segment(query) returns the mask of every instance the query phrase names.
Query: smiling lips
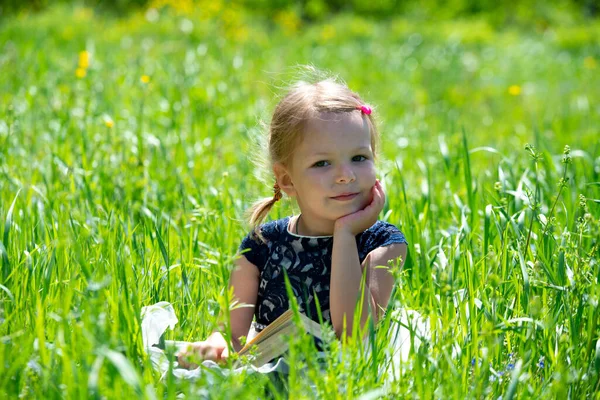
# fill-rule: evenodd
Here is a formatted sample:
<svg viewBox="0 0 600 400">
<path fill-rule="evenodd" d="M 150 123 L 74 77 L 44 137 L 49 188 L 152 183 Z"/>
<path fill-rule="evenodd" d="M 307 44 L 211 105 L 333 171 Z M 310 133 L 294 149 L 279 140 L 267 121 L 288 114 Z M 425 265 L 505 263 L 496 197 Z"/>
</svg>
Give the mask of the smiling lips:
<svg viewBox="0 0 600 400">
<path fill-rule="evenodd" d="M 360 193 L 344 193 L 344 194 L 334 197 L 332 197 L 332 199 L 341 201 L 345 201 L 350 200 L 357 196 Z"/>
</svg>

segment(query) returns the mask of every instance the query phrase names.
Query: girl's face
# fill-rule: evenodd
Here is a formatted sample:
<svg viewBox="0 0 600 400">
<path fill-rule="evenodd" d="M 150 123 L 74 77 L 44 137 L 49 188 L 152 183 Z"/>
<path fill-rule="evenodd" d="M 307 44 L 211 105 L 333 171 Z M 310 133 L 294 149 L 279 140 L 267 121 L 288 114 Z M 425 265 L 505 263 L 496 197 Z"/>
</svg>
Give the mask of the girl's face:
<svg viewBox="0 0 600 400">
<path fill-rule="evenodd" d="M 309 235 L 332 234 L 335 220 L 362 209 L 372 201 L 372 190 L 376 180 L 376 172 L 374 164 L 374 157 L 371 145 L 371 136 L 366 116 L 358 111 L 343 113 L 320 113 L 321 118 L 311 120 L 306 124 L 303 138 L 293 154 L 291 164 L 287 170 L 292 186 L 285 192 L 296 198 L 302 213 L 303 225 L 310 229 Z"/>
</svg>

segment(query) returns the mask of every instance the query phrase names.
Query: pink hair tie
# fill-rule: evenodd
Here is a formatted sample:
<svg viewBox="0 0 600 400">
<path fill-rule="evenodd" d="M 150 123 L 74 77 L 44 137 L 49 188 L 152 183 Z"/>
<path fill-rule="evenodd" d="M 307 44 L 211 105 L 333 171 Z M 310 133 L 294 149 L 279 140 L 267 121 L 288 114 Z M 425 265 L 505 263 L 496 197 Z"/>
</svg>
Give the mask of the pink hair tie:
<svg viewBox="0 0 600 400">
<path fill-rule="evenodd" d="M 361 110 L 361 112 L 367 115 L 370 115 L 372 113 L 372 109 L 368 106 L 364 105 L 360 106 L 358 106 L 357 109 Z"/>
</svg>

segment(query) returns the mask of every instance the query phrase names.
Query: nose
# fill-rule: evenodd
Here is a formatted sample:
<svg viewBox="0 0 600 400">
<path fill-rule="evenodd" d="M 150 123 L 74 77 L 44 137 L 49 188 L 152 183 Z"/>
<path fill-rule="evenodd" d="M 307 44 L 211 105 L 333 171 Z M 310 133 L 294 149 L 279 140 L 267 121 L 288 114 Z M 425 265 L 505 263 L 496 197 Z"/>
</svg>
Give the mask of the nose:
<svg viewBox="0 0 600 400">
<path fill-rule="evenodd" d="M 338 171 L 338 172 L 336 180 L 337 183 L 350 183 L 355 181 L 356 177 L 352 168 L 348 165 L 341 165 Z"/>
</svg>

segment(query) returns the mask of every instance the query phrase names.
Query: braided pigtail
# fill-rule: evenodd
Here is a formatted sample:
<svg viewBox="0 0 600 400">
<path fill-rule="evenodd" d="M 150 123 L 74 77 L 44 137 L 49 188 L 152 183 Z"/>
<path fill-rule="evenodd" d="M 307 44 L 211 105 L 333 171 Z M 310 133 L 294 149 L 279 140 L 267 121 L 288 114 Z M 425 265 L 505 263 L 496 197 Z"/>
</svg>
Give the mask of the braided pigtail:
<svg viewBox="0 0 600 400">
<path fill-rule="evenodd" d="M 275 203 L 282 198 L 282 193 L 279 186 L 276 182 L 273 187 L 273 193 L 274 193 L 272 198 L 266 198 L 259 200 L 252 205 L 248 210 L 249 217 L 250 223 L 253 227 L 253 231 L 254 235 L 258 237 L 262 242 L 265 242 L 265 239 L 262 235 L 261 231 L 259 227 L 262 222 L 266 217 L 268 213 Z"/>
</svg>

